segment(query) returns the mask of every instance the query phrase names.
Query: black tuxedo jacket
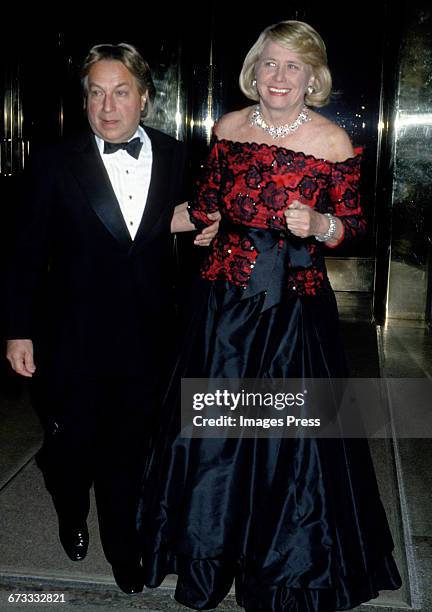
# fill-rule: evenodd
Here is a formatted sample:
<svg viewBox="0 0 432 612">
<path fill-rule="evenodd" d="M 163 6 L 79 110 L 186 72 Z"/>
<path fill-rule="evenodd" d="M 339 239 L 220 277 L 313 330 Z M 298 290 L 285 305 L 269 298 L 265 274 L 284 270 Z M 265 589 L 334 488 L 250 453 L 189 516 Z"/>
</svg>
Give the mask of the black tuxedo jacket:
<svg viewBox="0 0 432 612">
<path fill-rule="evenodd" d="M 173 253 L 170 223 L 174 206 L 185 199 L 185 158 L 183 145 L 169 136 L 150 128 L 144 128 L 151 140 L 153 155 L 152 173 L 147 202 L 135 240 L 131 239 L 92 134 L 88 132 L 34 156 L 28 168 L 25 194 L 26 211 L 15 251 L 11 254 L 8 277 L 6 331 L 8 338 L 31 338 L 34 343 L 36 364 L 39 372 L 63 375 L 106 376 L 157 376 L 165 360 L 164 355 L 172 343 L 170 333 L 173 320 Z"/>
</svg>

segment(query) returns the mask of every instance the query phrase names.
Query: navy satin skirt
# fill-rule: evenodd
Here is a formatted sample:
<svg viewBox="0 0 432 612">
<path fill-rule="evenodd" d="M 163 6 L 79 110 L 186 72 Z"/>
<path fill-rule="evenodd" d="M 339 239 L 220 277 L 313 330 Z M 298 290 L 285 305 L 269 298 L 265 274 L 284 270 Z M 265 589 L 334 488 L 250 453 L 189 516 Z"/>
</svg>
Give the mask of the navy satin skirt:
<svg viewBox="0 0 432 612">
<path fill-rule="evenodd" d="M 223 282 L 211 283 L 200 281 L 191 304 L 189 325 L 183 349 L 164 402 L 160 433 L 156 438 L 148 466 L 142 493 L 138 520 L 146 585 L 155 588 L 170 573 L 179 575 L 175 598 L 184 605 L 197 610 L 214 609 L 224 599 L 235 581 L 236 601 L 249 612 L 326 612 L 350 609 L 377 596 L 380 590 L 400 588 L 401 580 L 392 555 L 393 543 L 379 493 L 367 441 L 363 439 L 189 439 L 180 437 L 180 377 L 296 377 L 347 377 L 346 366 L 339 334 L 338 316 L 334 295 L 331 290 L 316 296 L 286 295 L 280 304 L 262 312 L 263 294 L 242 300 L 242 290 Z"/>
</svg>

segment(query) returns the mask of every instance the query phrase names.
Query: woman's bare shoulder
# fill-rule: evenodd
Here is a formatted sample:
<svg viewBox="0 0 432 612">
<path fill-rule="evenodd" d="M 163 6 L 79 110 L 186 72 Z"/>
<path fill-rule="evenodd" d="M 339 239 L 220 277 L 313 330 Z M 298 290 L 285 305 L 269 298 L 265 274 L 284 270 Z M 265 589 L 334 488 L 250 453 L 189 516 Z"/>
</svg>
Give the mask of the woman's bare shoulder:
<svg viewBox="0 0 432 612">
<path fill-rule="evenodd" d="M 249 124 L 250 107 L 248 107 L 237 111 L 233 111 L 222 116 L 215 124 L 213 129 L 216 136 L 220 139 L 235 140 L 239 140 L 242 132 Z"/>
<path fill-rule="evenodd" d="M 336 162 L 346 160 L 354 155 L 354 150 L 350 138 L 345 130 L 329 119 L 317 113 L 313 113 L 313 119 L 315 124 L 314 129 L 322 146 L 326 150 L 323 156 L 330 161 Z"/>
</svg>

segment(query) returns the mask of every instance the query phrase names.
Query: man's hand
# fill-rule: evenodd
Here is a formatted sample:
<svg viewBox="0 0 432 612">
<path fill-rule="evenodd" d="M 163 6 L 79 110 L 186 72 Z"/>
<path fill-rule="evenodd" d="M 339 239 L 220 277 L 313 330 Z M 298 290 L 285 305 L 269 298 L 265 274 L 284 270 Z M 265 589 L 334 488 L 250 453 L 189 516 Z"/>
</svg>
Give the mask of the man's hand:
<svg viewBox="0 0 432 612">
<path fill-rule="evenodd" d="M 7 341 L 7 349 L 6 356 L 14 371 L 19 374 L 26 377 L 32 377 L 36 369 L 33 357 L 33 342 L 29 339 L 15 339 Z"/>
<path fill-rule="evenodd" d="M 214 212 L 207 215 L 209 219 L 215 222 L 205 228 L 196 236 L 194 240 L 194 244 L 200 246 L 209 246 L 211 242 L 214 238 L 218 232 L 221 216 L 219 212 Z"/>
</svg>

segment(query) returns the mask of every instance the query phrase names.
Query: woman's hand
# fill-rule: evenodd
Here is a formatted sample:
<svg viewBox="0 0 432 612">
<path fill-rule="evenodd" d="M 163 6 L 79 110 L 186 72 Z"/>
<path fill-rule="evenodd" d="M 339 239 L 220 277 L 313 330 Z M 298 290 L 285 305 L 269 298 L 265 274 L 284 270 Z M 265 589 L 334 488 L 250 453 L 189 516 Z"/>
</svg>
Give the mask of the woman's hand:
<svg viewBox="0 0 432 612">
<path fill-rule="evenodd" d="M 295 235 L 304 238 L 320 234 L 325 234 L 329 226 L 329 221 L 323 214 L 319 213 L 306 205 L 295 199 L 284 212 L 286 220 L 287 228 Z"/>
<path fill-rule="evenodd" d="M 208 213 L 207 216 L 209 219 L 214 221 L 212 224 L 206 227 L 196 236 L 194 240 L 194 244 L 198 246 L 209 246 L 211 242 L 214 238 L 218 232 L 221 216 L 219 212 L 215 212 L 213 213 Z"/>
<path fill-rule="evenodd" d="M 195 225 L 190 220 L 189 213 L 187 209 L 188 204 L 186 202 L 175 207 L 171 223 L 171 233 L 192 231 L 196 231 Z M 194 243 L 199 246 L 209 246 L 211 242 L 218 232 L 221 216 L 219 212 L 207 213 L 208 218 L 214 222 L 206 227 L 195 236 Z"/>
<path fill-rule="evenodd" d="M 329 219 L 324 215 L 303 204 L 299 200 L 294 200 L 284 212 L 286 220 L 287 227 L 293 234 L 302 238 L 319 235 L 323 235 L 329 230 Z M 324 244 L 331 247 L 337 246 L 342 238 L 344 230 L 340 219 L 335 218 L 336 224 L 336 231 L 331 239 Z"/>
</svg>

